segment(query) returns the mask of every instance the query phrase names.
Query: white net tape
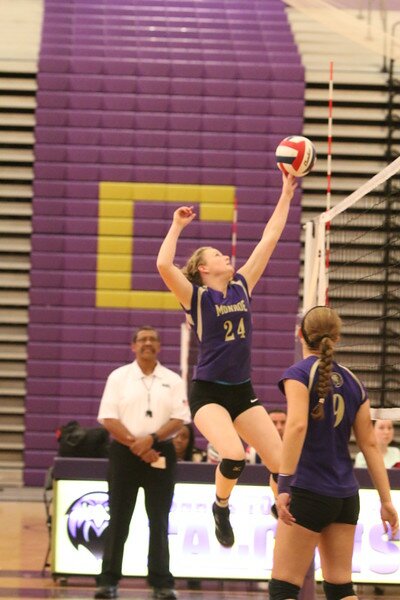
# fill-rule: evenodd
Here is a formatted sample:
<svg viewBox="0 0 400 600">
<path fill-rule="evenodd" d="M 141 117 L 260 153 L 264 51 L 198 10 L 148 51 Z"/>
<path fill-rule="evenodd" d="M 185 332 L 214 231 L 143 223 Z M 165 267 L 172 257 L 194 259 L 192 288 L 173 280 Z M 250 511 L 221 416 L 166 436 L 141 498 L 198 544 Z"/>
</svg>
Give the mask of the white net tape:
<svg viewBox="0 0 400 600">
<path fill-rule="evenodd" d="M 334 207 L 329 210 L 324 212 L 320 217 L 320 220 L 324 223 L 331 221 L 335 216 L 347 209 L 354 204 L 364 196 L 377 188 L 397 173 L 400 169 L 400 156 L 378 173 L 359 188 Z"/>
<path fill-rule="evenodd" d="M 400 419 L 400 408 L 371 408 L 370 411 L 371 419 L 375 420 L 379 419 L 396 421 Z"/>
</svg>

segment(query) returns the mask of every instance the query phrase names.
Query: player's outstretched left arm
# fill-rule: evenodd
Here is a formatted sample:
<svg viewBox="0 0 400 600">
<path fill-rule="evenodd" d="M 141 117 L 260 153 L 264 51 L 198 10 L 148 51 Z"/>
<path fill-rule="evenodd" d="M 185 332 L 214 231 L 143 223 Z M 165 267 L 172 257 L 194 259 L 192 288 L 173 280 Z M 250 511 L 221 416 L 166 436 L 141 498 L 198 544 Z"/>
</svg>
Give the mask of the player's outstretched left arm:
<svg viewBox="0 0 400 600">
<path fill-rule="evenodd" d="M 247 282 L 250 294 L 264 271 L 274 250 L 286 224 L 290 206 L 297 185 L 295 177 L 291 175 L 286 175 L 282 173 L 282 189 L 280 197 L 273 213 L 265 227 L 261 239 L 244 265 L 237 271 L 244 276 Z"/>
</svg>

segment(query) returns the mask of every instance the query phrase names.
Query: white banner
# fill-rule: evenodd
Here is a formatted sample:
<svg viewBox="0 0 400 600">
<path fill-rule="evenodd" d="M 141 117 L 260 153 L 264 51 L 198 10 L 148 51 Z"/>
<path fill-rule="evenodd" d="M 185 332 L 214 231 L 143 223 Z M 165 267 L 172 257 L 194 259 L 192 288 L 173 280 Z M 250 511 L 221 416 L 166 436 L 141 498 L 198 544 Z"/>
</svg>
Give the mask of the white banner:
<svg viewBox="0 0 400 600">
<path fill-rule="evenodd" d="M 169 538 L 171 571 L 175 577 L 209 579 L 266 580 L 270 578 L 276 522 L 270 513 L 273 497 L 270 488 L 257 485 L 236 485 L 231 498 L 231 522 L 235 532 L 236 543 L 231 549 L 222 548 L 215 538 L 214 525 L 211 509 L 215 491 L 214 484 L 178 483 L 175 488 L 174 500 L 170 516 Z M 53 574 L 94 575 L 100 572 L 105 530 L 109 520 L 107 485 L 104 481 L 57 480 L 54 503 L 52 569 Z M 379 499 L 376 490 L 360 489 L 361 510 L 356 536 L 353 559 L 353 582 L 389 583 L 400 584 L 400 550 L 398 542 L 389 541 L 384 534 L 379 515 Z M 125 548 L 123 567 L 123 575 L 145 577 L 147 573 L 148 522 L 144 507 L 142 489 L 138 498 Z M 393 491 L 394 504 L 400 509 L 400 490 Z M 316 579 L 321 580 L 319 557 L 316 552 Z"/>
</svg>

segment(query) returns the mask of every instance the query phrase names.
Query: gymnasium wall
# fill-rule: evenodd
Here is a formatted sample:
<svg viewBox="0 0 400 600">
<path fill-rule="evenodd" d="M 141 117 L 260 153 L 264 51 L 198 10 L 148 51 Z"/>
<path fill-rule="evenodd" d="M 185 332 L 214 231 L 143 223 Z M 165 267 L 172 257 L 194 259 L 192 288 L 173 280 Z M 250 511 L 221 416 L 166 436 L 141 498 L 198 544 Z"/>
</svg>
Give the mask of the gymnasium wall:
<svg viewBox="0 0 400 600">
<path fill-rule="evenodd" d="M 25 444 L 25 485 L 43 485 L 45 472 L 57 450 L 54 429 L 74 417 L 84 425 L 96 425 L 96 415 L 105 381 L 111 370 L 133 359 L 130 349 L 132 330 L 145 323 L 160 328 L 163 349 L 160 358 L 165 365 L 179 372 L 180 325 L 184 317 L 160 279 L 155 266 L 158 248 L 169 226 L 173 211 L 181 204 L 194 204 L 200 217 L 183 233 L 176 262 L 181 263 L 199 245 L 212 245 L 230 255 L 234 198 L 238 203 L 237 267 L 241 265 L 256 244 L 280 194 L 281 177 L 274 160 L 274 149 L 283 137 L 302 133 L 304 102 L 304 73 L 281 0 L 153 0 L 149 4 L 125 0 L 46 0 L 39 66 L 35 138 L 34 195 Z M 300 190 L 294 199 L 286 229 L 270 263 L 253 296 L 254 326 L 254 383 L 259 397 L 267 404 L 283 403 L 275 382 L 293 357 L 295 320 L 298 307 L 300 236 Z"/>
</svg>

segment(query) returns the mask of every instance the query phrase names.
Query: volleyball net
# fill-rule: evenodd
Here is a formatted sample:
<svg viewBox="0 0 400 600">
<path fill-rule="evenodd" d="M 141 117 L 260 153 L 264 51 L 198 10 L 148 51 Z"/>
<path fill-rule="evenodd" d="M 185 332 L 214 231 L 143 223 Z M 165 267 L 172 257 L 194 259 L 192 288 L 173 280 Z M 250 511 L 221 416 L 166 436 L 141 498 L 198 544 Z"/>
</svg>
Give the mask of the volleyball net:
<svg viewBox="0 0 400 600">
<path fill-rule="evenodd" d="M 373 418 L 383 418 L 400 419 L 400 156 L 357 190 L 330 209 L 305 224 L 304 266 L 303 281 L 303 312 L 316 305 L 328 305 L 337 310 L 343 321 L 342 335 L 337 350 L 337 359 L 353 370 L 366 385 L 371 402 Z"/>
</svg>

